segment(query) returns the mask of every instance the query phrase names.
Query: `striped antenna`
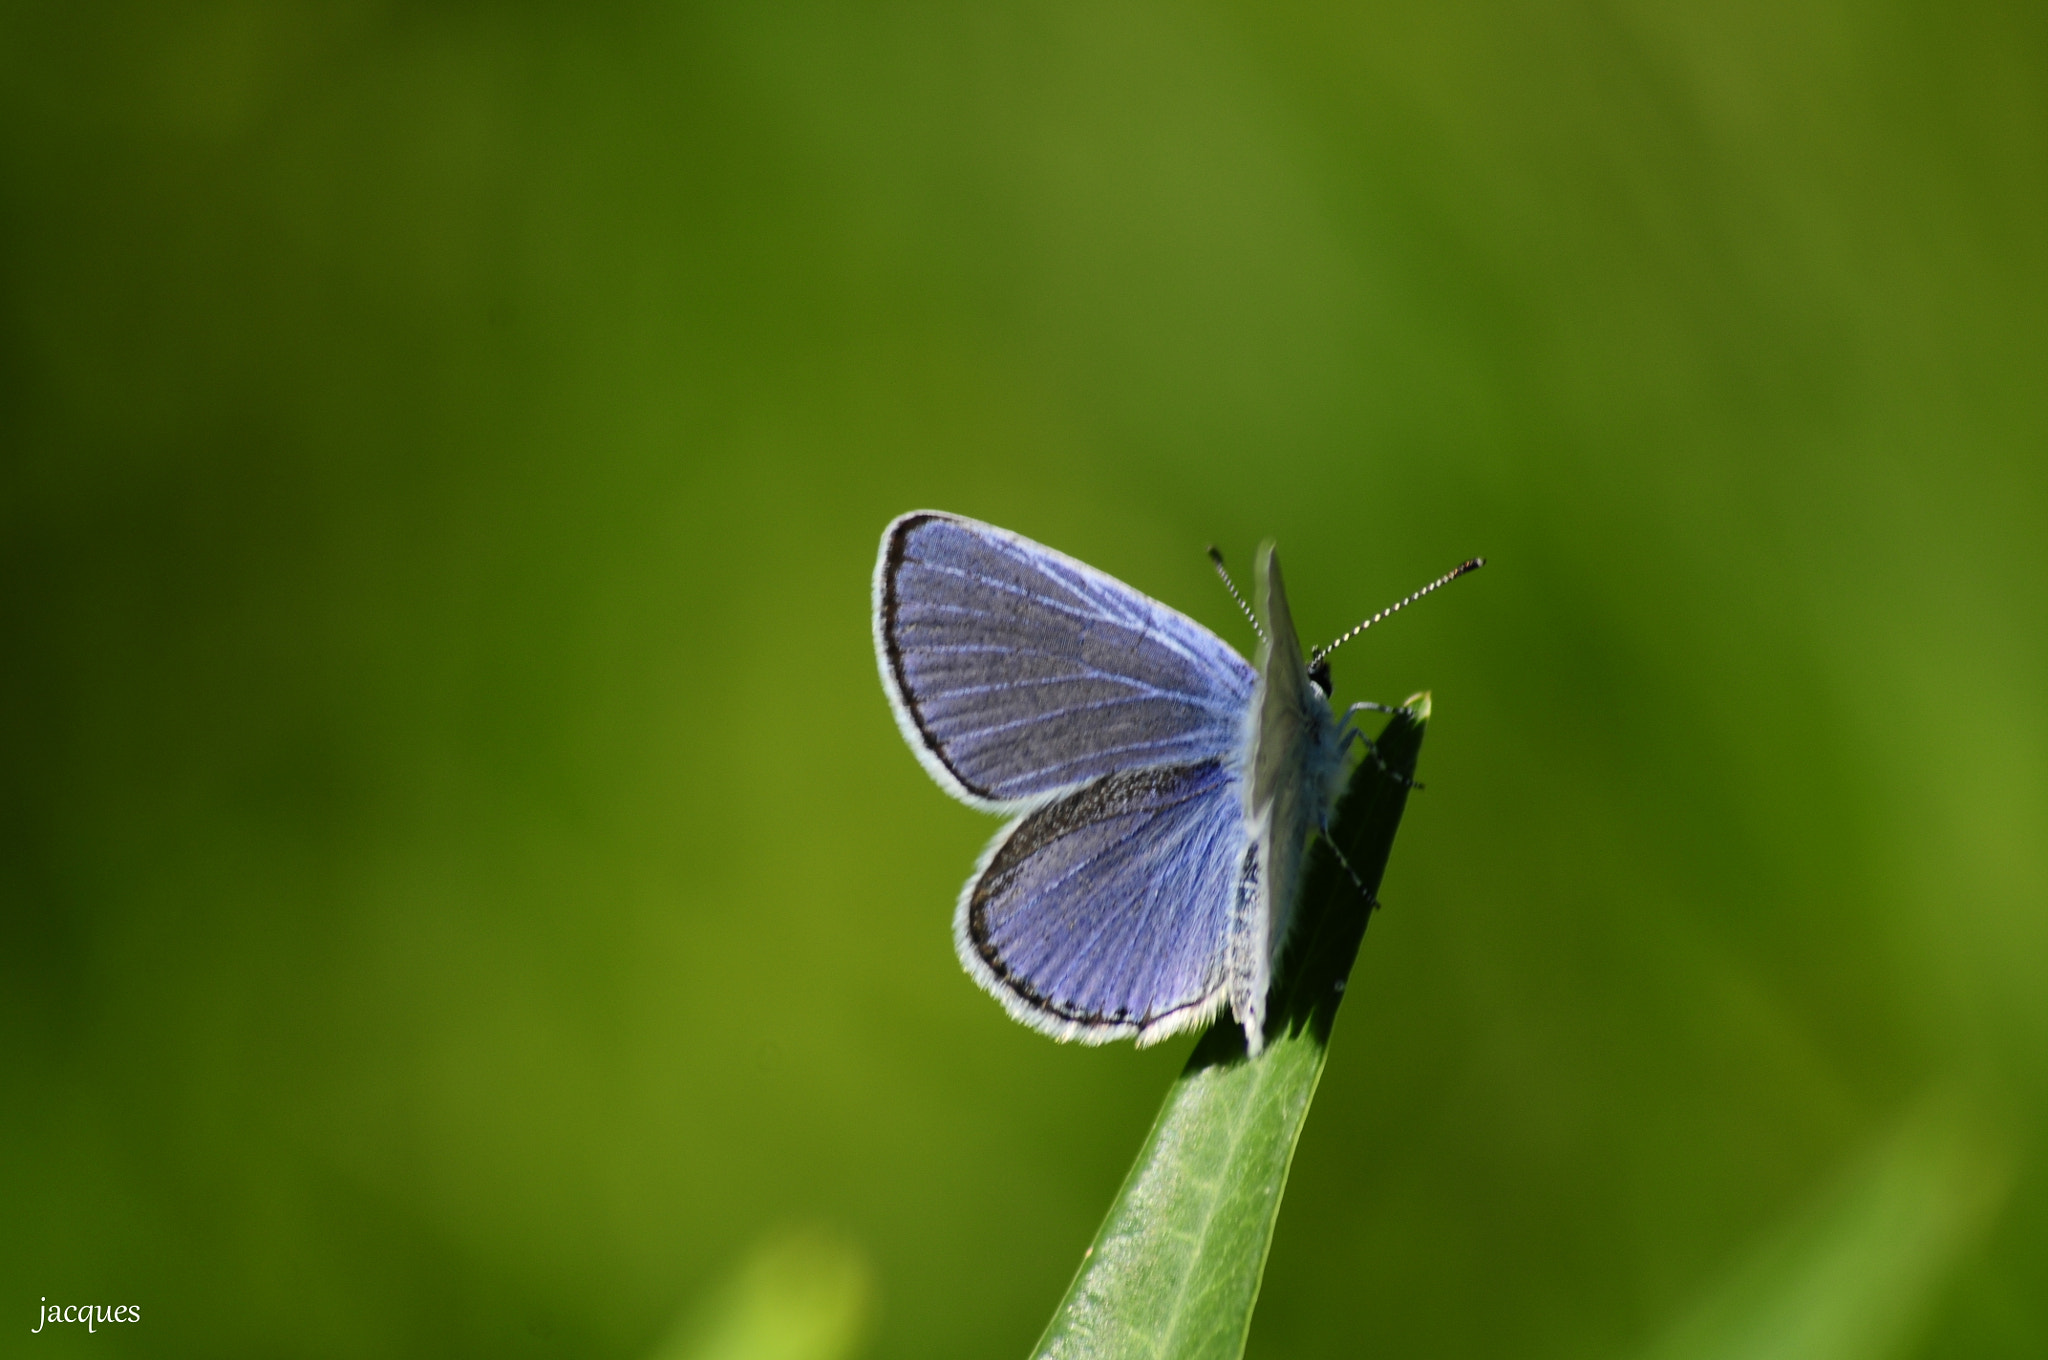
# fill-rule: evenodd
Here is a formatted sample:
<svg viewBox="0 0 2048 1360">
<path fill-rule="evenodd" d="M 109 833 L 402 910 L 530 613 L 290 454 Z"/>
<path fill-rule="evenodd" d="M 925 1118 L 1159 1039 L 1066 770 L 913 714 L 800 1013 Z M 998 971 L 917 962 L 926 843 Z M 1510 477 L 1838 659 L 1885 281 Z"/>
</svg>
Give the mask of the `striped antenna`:
<svg viewBox="0 0 2048 1360">
<path fill-rule="evenodd" d="M 1210 545 L 1206 551 L 1209 557 L 1231 596 L 1237 603 L 1259 638 L 1264 641 L 1265 634 L 1252 609 L 1240 593 L 1226 570 L 1222 554 L 1216 546 Z"/>
<path fill-rule="evenodd" d="M 1371 616 L 1330 643 L 1315 650 L 1310 659 L 1311 666 L 1321 661 L 1337 648 L 1377 623 L 1461 576 L 1482 567 L 1485 563 L 1484 558 L 1473 558 L 1401 600 Z"/>
</svg>

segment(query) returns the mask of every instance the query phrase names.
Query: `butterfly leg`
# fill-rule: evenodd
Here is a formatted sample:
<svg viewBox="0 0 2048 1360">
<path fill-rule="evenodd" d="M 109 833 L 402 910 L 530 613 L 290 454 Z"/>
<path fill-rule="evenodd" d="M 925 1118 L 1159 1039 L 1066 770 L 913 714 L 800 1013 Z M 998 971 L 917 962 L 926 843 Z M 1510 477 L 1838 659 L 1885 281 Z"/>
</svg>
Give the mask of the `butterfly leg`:
<svg viewBox="0 0 2048 1360">
<path fill-rule="evenodd" d="M 1374 895 L 1367 887 L 1348 859 L 1329 835 L 1327 827 L 1323 827 L 1322 834 L 1324 842 L 1353 881 L 1369 913 L 1379 908 L 1380 904 Z"/>
<path fill-rule="evenodd" d="M 1368 756 L 1383 774 L 1392 781 L 1414 790 L 1423 790 L 1425 785 L 1392 769 L 1379 755 L 1375 741 L 1351 725 L 1354 715 L 1361 711 L 1396 713 L 1402 710 L 1370 702 L 1359 702 L 1348 706 L 1339 724 L 1340 739 L 1338 751 L 1346 751 L 1354 741 L 1361 743 Z"/>
</svg>

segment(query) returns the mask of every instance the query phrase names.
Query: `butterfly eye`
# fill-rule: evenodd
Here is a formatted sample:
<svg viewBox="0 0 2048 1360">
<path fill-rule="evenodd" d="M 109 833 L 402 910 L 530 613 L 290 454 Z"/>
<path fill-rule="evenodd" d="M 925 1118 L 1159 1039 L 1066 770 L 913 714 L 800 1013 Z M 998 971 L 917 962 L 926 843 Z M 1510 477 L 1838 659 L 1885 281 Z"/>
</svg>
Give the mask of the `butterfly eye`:
<svg viewBox="0 0 2048 1360">
<path fill-rule="evenodd" d="M 1308 678 L 1321 692 L 1326 700 L 1332 692 L 1332 681 L 1330 663 L 1325 659 L 1318 659 L 1311 664 L 1308 670 Z"/>
</svg>

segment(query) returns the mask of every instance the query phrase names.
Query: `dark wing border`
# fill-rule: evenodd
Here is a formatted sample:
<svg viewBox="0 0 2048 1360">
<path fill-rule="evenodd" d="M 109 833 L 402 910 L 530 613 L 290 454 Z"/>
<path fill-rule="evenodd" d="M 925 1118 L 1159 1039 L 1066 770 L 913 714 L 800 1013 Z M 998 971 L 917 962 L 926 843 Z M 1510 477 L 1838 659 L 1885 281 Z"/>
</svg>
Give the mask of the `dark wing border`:
<svg viewBox="0 0 2048 1360">
<path fill-rule="evenodd" d="M 882 682 L 899 729 L 925 770 L 956 799 L 988 812 L 1014 812 L 1043 799 L 1003 799 L 972 784 L 946 760 L 938 737 L 925 723 L 902 675 L 902 653 L 896 639 L 899 604 L 895 584 L 911 531 L 934 520 L 959 521 L 960 517 L 941 512 L 913 511 L 898 517 L 887 527 L 872 582 L 874 641 Z"/>
</svg>

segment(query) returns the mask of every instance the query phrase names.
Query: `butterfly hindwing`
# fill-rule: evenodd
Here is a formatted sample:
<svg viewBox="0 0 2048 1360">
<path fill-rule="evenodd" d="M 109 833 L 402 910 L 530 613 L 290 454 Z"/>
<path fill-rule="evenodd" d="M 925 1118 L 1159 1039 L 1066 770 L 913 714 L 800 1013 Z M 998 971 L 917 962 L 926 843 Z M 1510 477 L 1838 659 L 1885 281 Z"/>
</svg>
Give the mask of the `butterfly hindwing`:
<svg viewBox="0 0 2048 1360">
<path fill-rule="evenodd" d="M 875 641 L 883 682 L 906 738 L 933 776 L 962 801 L 993 810 L 1014 810 L 1101 777 L 1146 766 L 1186 764 L 1222 758 L 1238 747 L 1255 677 L 1250 665 L 1203 626 L 1083 563 L 991 525 L 936 512 L 914 512 L 896 519 L 884 534 L 874 580 Z"/>
<path fill-rule="evenodd" d="M 1096 1042 L 1131 1036 L 1145 1044 L 1205 1021 L 1224 1000 L 1228 935 L 1246 847 L 1242 783 L 1223 761 L 1215 759 L 1182 765 L 1136 769 L 1105 776 L 1022 817 L 998 836 L 963 893 L 955 919 L 956 946 L 966 969 L 1018 1019 L 1057 1038 Z"/>
</svg>

